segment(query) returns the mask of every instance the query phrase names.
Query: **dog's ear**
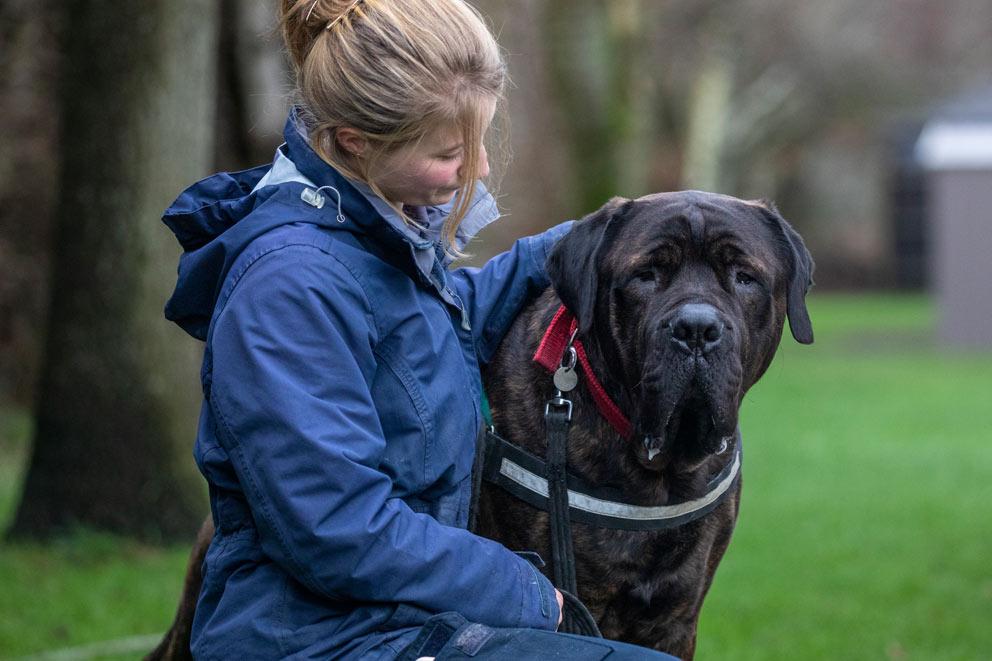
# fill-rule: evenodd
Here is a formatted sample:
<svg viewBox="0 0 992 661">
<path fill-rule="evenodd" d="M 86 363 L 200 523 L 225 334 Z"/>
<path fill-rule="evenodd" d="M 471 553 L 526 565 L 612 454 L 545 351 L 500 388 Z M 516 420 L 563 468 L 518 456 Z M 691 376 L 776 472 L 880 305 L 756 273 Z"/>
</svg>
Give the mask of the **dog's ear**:
<svg viewBox="0 0 992 661">
<path fill-rule="evenodd" d="M 787 295 L 787 313 L 790 329 L 795 340 L 804 344 L 813 344 L 813 331 L 805 300 L 806 296 L 813 283 L 814 262 L 801 237 L 781 215 L 771 201 L 761 199 L 758 203 L 776 235 L 784 244 L 790 263 L 790 271 Z"/>
<path fill-rule="evenodd" d="M 575 223 L 569 233 L 559 240 L 550 253 L 546 265 L 548 275 L 556 293 L 566 307 L 578 319 L 578 332 L 584 334 L 591 328 L 598 291 L 600 258 L 609 241 L 614 220 L 622 216 L 633 205 L 633 201 L 615 196 L 602 207 Z"/>
</svg>

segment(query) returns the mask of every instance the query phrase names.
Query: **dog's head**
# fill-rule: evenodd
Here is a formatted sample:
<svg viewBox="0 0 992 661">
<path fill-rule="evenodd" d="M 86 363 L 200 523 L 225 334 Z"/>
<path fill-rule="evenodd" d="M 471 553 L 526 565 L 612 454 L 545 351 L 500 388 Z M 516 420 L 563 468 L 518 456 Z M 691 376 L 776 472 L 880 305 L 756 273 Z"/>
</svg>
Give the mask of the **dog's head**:
<svg viewBox="0 0 992 661">
<path fill-rule="evenodd" d="M 814 338 L 805 300 L 814 264 L 801 238 L 770 203 L 745 201 L 721 195 L 692 191 L 651 195 L 634 200 L 615 198 L 579 222 L 556 246 L 548 259 L 548 273 L 558 296 L 578 320 L 579 338 L 600 357 L 609 382 L 617 384 L 630 410 L 638 439 L 638 457 L 646 468 L 660 468 L 676 456 L 695 462 L 725 449 L 735 432 L 742 397 L 767 369 L 778 345 L 786 317 L 795 340 L 808 345 Z"/>
</svg>

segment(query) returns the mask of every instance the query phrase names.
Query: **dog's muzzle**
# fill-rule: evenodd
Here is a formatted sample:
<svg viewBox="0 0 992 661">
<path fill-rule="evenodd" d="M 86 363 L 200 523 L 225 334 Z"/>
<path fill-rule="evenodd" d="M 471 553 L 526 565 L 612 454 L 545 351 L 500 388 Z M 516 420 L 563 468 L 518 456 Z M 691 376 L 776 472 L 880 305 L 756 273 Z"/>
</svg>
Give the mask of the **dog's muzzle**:
<svg viewBox="0 0 992 661">
<path fill-rule="evenodd" d="M 654 338 L 658 363 L 646 370 L 642 383 L 643 404 L 639 424 L 643 445 L 636 454 L 647 468 L 658 468 L 676 451 L 690 456 L 716 454 L 725 451 L 736 426 L 736 413 L 740 366 L 736 355 L 737 343 L 731 326 L 714 305 L 694 302 L 680 305 L 665 318 Z"/>
</svg>

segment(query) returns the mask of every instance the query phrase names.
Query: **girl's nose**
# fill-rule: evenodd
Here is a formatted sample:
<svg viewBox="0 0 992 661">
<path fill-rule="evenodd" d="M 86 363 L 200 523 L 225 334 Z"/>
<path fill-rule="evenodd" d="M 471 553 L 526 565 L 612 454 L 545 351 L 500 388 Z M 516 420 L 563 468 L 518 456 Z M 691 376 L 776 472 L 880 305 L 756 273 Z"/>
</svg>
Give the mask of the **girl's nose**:
<svg viewBox="0 0 992 661">
<path fill-rule="evenodd" d="M 488 176 L 490 172 L 488 157 L 485 145 L 480 145 L 480 155 L 479 174 L 480 178 L 484 178 Z"/>
<path fill-rule="evenodd" d="M 484 178 L 488 176 L 490 172 L 490 168 L 486 149 L 484 145 L 480 145 L 478 168 L 478 178 Z M 460 167 L 458 171 L 458 175 L 460 179 L 464 178 L 463 168 Z"/>
</svg>

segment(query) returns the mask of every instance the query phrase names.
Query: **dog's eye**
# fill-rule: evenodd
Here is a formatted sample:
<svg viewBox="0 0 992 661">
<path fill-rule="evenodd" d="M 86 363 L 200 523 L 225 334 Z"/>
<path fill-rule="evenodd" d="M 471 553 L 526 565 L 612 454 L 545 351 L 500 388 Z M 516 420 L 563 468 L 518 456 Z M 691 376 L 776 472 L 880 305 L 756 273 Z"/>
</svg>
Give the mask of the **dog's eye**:
<svg viewBox="0 0 992 661">
<path fill-rule="evenodd" d="M 655 269 L 648 269 L 643 269 L 635 273 L 633 279 L 644 282 L 656 282 L 656 274 Z"/>
<path fill-rule="evenodd" d="M 745 286 L 750 286 L 756 282 L 755 278 L 743 271 L 738 270 L 735 275 L 735 281 L 739 284 Z"/>
</svg>

